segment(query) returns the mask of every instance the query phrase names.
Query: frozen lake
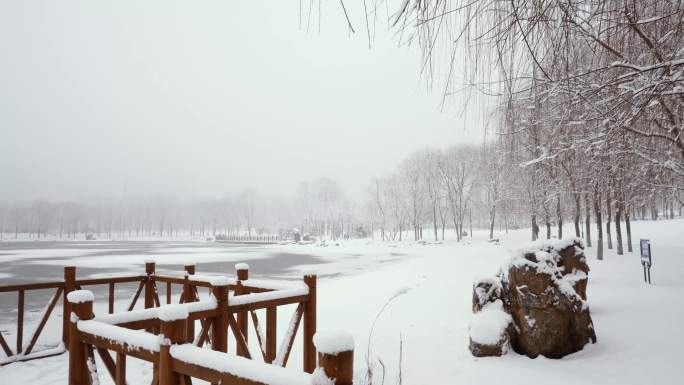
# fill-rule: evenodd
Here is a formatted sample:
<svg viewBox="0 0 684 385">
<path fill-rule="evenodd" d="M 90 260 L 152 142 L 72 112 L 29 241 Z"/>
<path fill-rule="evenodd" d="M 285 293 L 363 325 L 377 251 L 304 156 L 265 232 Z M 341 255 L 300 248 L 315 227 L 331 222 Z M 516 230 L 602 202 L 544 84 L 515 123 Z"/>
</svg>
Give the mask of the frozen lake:
<svg viewBox="0 0 684 385">
<path fill-rule="evenodd" d="M 78 277 L 88 277 L 124 271 L 144 273 L 143 263 L 147 259 L 155 259 L 158 272 L 171 271 L 182 271 L 182 265 L 187 262 L 196 262 L 198 272 L 208 272 L 230 274 L 234 274 L 234 264 L 243 261 L 249 261 L 253 274 L 260 276 L 278 276 L 287 275 L 288 269 L 294 266 L 316 263 L 317 257 L 299 254 L 290 254 L 282 251 L 276 252 L 267 245 L 235 244 L 195 241 L 77 241 L 73 242 L 55 241 L 30 241 L 26 242 L 0 242 L 0 280 L 3 284 L 52 280 L 60 280 L 63 276 L 63 265 L 74 265 L 78 266 Z"/>
<path fill-rule="evenodd" d="M 312 255 L 289 253 L 270 245 L 234 244 L 198 241 L 30 241 L 0 242 L 0 285 L 63 280 L 63 265 L 77 265 L 77 278 L 97 277 L 105 275 L 134 274 L 144 274 L 144 260 L 153 259 L 157 262 L 157 273 L 162 274 L 172 272 L 178 273 L 183 271 L 183 263 L 195 261 L 197 273 L 214 273 L 234 276 L 234 265 L 238 262 L 248 262 L 250 266 L 250 275 L 254 277 L 289 279 L 295 279 L 300 276 L 294 267 L 324 263 L 321 259 Z M 35 290 L 26 293 L 26 312 L 40 311 L 54 290 Z M 0 293 L 0 322 L 16 317 L 16 295 L 12 293 Z M 128 298 L 134 291 L 137 284 L 119 284 L 116 293 L 117 299 Z M 87 287 L 99 296 L 105 296 L 107 285 Z"/>
</svg>

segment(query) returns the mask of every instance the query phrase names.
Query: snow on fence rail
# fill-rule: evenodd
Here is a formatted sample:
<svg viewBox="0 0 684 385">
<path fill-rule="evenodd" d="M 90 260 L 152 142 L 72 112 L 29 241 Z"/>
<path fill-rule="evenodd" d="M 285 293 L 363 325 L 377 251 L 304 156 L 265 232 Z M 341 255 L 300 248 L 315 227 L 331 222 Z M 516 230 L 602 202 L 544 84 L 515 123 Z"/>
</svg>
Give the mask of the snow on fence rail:
<svg viewBox="0 0 684 385">
<path fill-rule="evenodd" d="M 162 385 L 181 384 L 191 384 L 193 377 L 213 383 L 251 385 L 351 385 L 353 374 L 353 344 L 346 343 L 341 351 L 330 352 L 322 346 L 323 352 L 319 354 L 319 369 L 308 371 L 300 371 L 229 355 L 226 351 L 226 340 L 221 328 L 212 332 L 212 351 L 187 343 L 187 325 L 190 314 L 185 306 L 179 305 L 166 306 L 155 310 L 160 319 L 159 332 L 155 334 L 139 330 L 132 330 L 93 320 L 93 301 L 71 302 L 73 313 L 70 325 L 69 385 L 90 385 L 98 382 L 97 368 L 94 364 L 94 352 L 97 351 L 115 383 L 121 385 L 126 383 L 125 368 L 128 355 L 150 362 L 154 364 L 154 377 L 152 383 Z M 218 306 L 228 297 L 222 296 L 218 300 Z M 214 291 L 227 293 L 225 286 Z M 109 351 L 116 353 L 116 361 L 110 356 Z M 317 340 L 331 341 L 331 337 L 324 337 Z M 215 319 L 214 326 L 218 326 Z"/>
<path fill-rule="evenodd" d="M 69 385 L 96 384 L 97 372 L 94 356 L 96 350 L 116 385 L 126 383 L 126 357 L 131 356 L 155 364 L 153 384 L 165 385 L 185 383 L 191 384 L 191 377 L 222 384 L 277 385 L 324 384 L 351 385 L 353 374 L 353 340 L 347 336 L 334 352 L 322 345 L 322 352 L 318 355 L 319 369 L 316 369 L 316 348 L 313 341 L 316 328 L 316 275 L 304 276 L 304 283 L 281 291 L 249 293 L 241 283 L 248 278 L 248 271 L 241 268 L 231 296 L 229 281 L 213 281 L 221 286 L 212 286 L 210 299 L 196 302 L 187 302 L 191 297 L 181 294 L 181 304 L 163 306 L 94 317 L 92 293 L 74 292 L 69 297 L 71 311 L 69 329 Z M 300 300 L 276 359 L 275 354 L 276 323 L 275 310 L 281 304 L 293 303 L 293 298 Z M 300 321 L 304 318 L 304 349 L 303 372 L 285 367 Z M 251 314 L 264 362 L 253 361 L 247 343 L 248 313 Z M 256 313 L 246 307 L 259 305 L 267 310 L 266 336 L 262 333 Z M 233 332 L 236 343 L 236 356 L 228 354 L 228 330 Z M 193 321 L 198 319 L 203 326 L 198 336 L 194 335 Z M 323 336 L 316 341 L 341 341 L 337 336 Z M 110 351 L 116 353 L 116 359 L 111 358 Z M 236 310 L 230 301 L 237 301 Z M 212 349 L 203 348 L 206 342 Z"/>
<path fill-rule="evenodd" d="M 222 328 L 232 330 L 236 341 L 236 354 L 250 359 L 252 355 L 248 348 L 249 322 L 251 318 L 264 362 L 274 363 L 278 350 L 282 353 L 278 363 L 285 366 L 299 323 L 303 319 L 303 337 L 304 371 L 311 372 L 315 369 L 316 351 L 312 341 L 316 328 L 316 275 L 304 275 L 303 283 L 277 282 L 249 279 L 248 264 L 236 264 L 237 278 L 195 274 L 195 265 L 186 263 L 183 275 L 157 275 L 155 262 L 145 261 L 145 275 L 130 275 L 96 278 L 76 279 L 76 267 L 64 266 L 64 280 L 60 281 L 0 286 L 0 294 L 15 292 L 18 297 L 17 306 L 17 326 L 15 334 L 16 349 L 12 350 L 0 332 L 0 346 L 6 355 L 4 359 L 0 358 L 0 365 L 61 354 L 69 349 L 70 317 L 73 305 L 67 299 L 68 294 L 87 286 L 108 285 L 108 299 L 107 314 L 100 314 L 93 320 L 101 324 L 109 324 L 128 329 L 143 329 L 149 332 L 158 332 L 161 324 L 155 308 L 162 306 L 162 299 L 167 305 L 172 303 L 174 286 L 180 286 L 179 303 L 184 305 L 189 314 L 186 328 L 187 342 L 200 346 L 222 342 L 209 341 L 214 338 L 213 325 L 218 322 L 225 324 Z M 24 301 L 25 291 L 55 289 L 27 344 L 24 343 Z M 62 303 L 62 343 L 39 351 L 34 351 L 42 331 L 60 299 Z M 277 346 L 277 307 L 290 304 L 298 304 L 280 350 Z M 123 312 L 115 312 L 116 288 L 117 284 L 137 284 L 137 288 Z M 261 327 L 256 310 L 265 308 L 265 328 Z M 200 288 L 207 288 L 209 295 L 200 300 Z M 165 286 L 165 298 L 161 298 L 159 287 Z M 135 309 L 141 301 L 143 309 Z M 200 330 L 196 334 L 196 325 Z M 227 331 L 225 337 L 227 347 Z"/>
</svg>

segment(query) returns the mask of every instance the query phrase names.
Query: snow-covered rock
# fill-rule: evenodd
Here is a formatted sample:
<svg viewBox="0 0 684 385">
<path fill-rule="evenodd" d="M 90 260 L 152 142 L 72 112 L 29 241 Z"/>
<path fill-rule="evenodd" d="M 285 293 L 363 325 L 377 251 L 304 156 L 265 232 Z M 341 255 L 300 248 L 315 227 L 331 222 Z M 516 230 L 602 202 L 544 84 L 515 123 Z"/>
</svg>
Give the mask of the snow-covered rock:
<svg viewBox="0 0 684 385">
<path fill-rule="evenodd" d="M 474 356 L 500 356 L 506 354 L 508 350 L 510 341 L 508 330 L 512 322 L 512 316 L 504 310 L 503 303 L 499 298 L 493 302 L 485 304 L 472 318 L 469 330 L 470 342 L 470 349 Z"/>
<path fill-rule="evenodd" d="M 507 313 L 512 319 L 515 328 L 503 327 L 514 350 L 530 357 L 545 356 L 551 358 L 559 358 L 582 349 L 587 343 L 596 341 L 596 336 L 586 300 L 586 291 L 589 270 L 584 253 L 584 242 L 576 237 L 557 241 L 546 241 L 536 242 L 513 253 L 510 259 L 503 267 L 499 276 L 482 279 L 474 284 L 473 297 L 474 325 L 471 329 L 471 351 L 475 356 L 503 354 L 504 337 L 496 333 L 496 327 L 485 328 L 486 320 L 491 320 L 489 326 L 497 324 L 489 312 L 494 309 Z M 498 349 L 482 349 L 481 346 L 494 346 Z"/>
</svg>

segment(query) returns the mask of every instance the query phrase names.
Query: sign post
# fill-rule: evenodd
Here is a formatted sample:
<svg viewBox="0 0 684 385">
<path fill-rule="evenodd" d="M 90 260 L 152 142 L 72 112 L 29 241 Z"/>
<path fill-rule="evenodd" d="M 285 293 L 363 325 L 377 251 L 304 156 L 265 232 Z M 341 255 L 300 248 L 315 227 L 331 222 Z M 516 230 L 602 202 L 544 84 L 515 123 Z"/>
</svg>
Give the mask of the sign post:
<svg viewBox="0 0 684 385">
<path fill-rule="evenodd" d="M 641 261 L 644 271 L 644 281 L 651 285 L 650 269 L 652 265 L 651 253 L 650 240 L 645 239 L 641 239 L 640 242 L 641 257 Z"/>
</svg>

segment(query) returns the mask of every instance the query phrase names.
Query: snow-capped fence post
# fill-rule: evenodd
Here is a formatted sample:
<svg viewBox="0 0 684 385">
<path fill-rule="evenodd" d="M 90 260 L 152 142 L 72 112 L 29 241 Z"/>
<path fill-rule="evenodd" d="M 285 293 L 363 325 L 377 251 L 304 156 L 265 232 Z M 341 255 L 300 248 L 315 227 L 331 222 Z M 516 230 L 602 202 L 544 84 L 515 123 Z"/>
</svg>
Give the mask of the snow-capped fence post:
<svg viewBox="0 0 684 385">
<path fill-rule="evenodd" d="M 145 261 L 145 273 L 146 273 L 144 289 L 144 307 L 146 309 L 155 307 L 155 303 L 154 298 L 155 295 L 154 278 L 156 267 L 155 262 L 151 261 Z M 149 332 L 154 332 L 153 327 L 146 327 L 145 330 Z"/>
<path fill-rule="evenodd" d="M 250 294 L 245 289 L 242 282 L 248 280 L 249 276 L 249 265 L 245 263 L 239 263 L 235 265 L 237 280 L 235 291 L 236 296 L 247 294 Z M 242 334 L 246 343 L 248 342 L 248 329 L 249 325 L 248 320 L 248 311 L 242 311 L 237 314 L 237 323 L 238 329 Z M 239 356 L 246 357 L 249 352 L 243 352 L 239 344 L 236 344 L 236 354 Z"/>
<path fill-rule="evenodd" d="M 308 301 L 304 304 L 303 325 L 303 370 L 308 373 L 313 373 L 316 367 L 316 348 L 313 342 L 313 338 L 316 332 L 316 293 L 317 277 L 315 273 L 306 273 L 303 278 L 304 282 L 309 288 Z"/>
<path fill-rule="evenodd" d="M 160 334 L 163 335 L 163 342 L 160 346 L 158 366 L 157 367 L 158 372 L 157 376 L 159 385 L 178 385 L 181 383 L 180 379 L 181 375 L 173 370 L 172 364 L 173 359 L 170 353 L 171 344 L 185 343 L 186 337 L 188 312 L 186 308 L 181 305 L 169 305 L 164 307 L 159 308 L 158 315 L 160 322 Z"/>
<path fill-rule="evenodd" d="M 76 266 L 64 266 L 64 280 L 63 303 L 63 327 L 62 332 L 63 336 L 63 342 L 66 348 L 69 349 L 69 320 L 71 312 L 71 307 L 67 298 L 69 293 L 75 290 Z"/>
<path fill-rule="evenodd" d="M 220 351 L 226 353 L 227 353 L 228 338 L 228 319 L 229 315 L 228 308 L 228 292 L 229 288 L 226 284 L 225 286 L 213 286 L 212 291 L 213 295 L 216 299 L 217 303 L 217 313 L 212 325 L 211 342 L 212 350 Z"/>
<path fill-rule="evenodd" d="M 156 268 L 155 262 L 146 261 L 145 264 L 146 280 L 145 285 L 144 308 L 153 308 L 155 303 L 154 300 L 154 276 Z"/>
<path fill-rule="evenodd" d="M 92 292 L 85 290 L 77 290 L 71 292 L 67 297 L 67 301 L 70 305 L 71 312 L 68 317 L 69 325 L 69 385 L 84 385 L 91 384 L 92 380 L 88 366 L 88 360 L 93 358 L 88 354 L 86 346 L 81 340 L 81 334 L 77 325 L 78 321 L 83 320 L 89 320 L 93 318 L 93 296 Z"/>
<path fill-rule="evenodd" d="M 195 268 L 195 264 L 188 263 L 184 265 L 184 269 L 186 273 L 185 280 L 181 296 L 181 303 L 195 302 L 195 298 L 193 290 L 193 286 L 189 282 L 189 275 L 194 275 L 196 271 Z M 187 334 L 188 342 L 192 342 L 195 334 L 195 321 L 187 321 Z"/>
<path fill-rule="evenodd" d="M 315 335 L 314 340 L 315 345 L 318 350 L 318 354 L 319 368 L 322 369 L 326 377 L 332 381 L 335 385 L 353 385 L 353 369 L 354 341 L 352 336 L 345 332 L 339 331 L 334 332 L 320 332 Z"/>
</svg>

